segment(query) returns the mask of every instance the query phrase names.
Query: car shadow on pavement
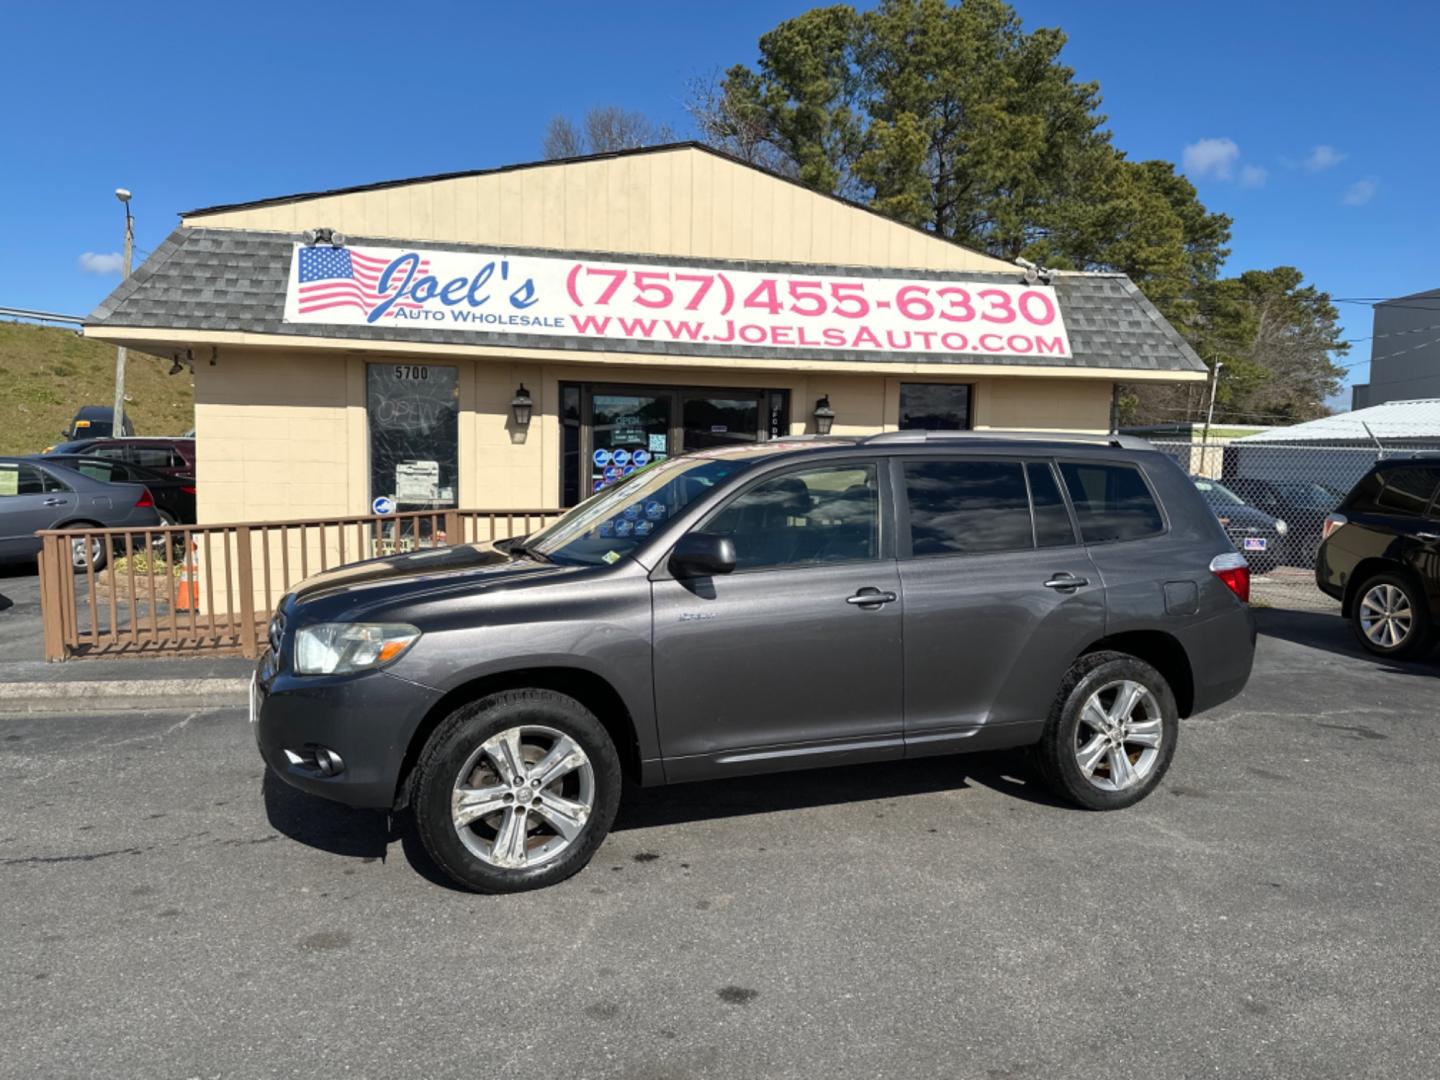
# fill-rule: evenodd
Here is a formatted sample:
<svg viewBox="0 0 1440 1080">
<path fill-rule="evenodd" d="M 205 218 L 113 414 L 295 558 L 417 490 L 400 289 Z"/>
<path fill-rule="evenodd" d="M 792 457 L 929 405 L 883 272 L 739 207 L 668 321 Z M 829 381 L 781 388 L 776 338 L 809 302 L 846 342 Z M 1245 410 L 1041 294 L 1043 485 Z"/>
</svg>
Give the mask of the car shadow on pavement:
<svg viewBox="0 0 1440 1080">
<path fill-rule="evenodd" d="M 981 786 L 1030 802 L 1069 809 L 1071 805 L 1056 799 L 1044 788 L 1024 751 L 1002 751 L 820 769 L 689 783 L 653 788 L 627 787 L 612 831 L 674 825 L 688 822 L 907 797 Z"/>
<path fill-rule="evenodd" d="M 268 822 L 281 834 L 302 844 L 338 855 L 368 859 L 383 859 L 392 836 L 387 814 L 380 811 L 356 809 L 310 795 L 287 784 L 267 768 L 262 778 L 262 795 Z"/>
<path fill-rule="evenodd" d="M 1398 674 L 1435 677 L 1440 674 L 1440 665 L 1435 650 L 1426 657 L 1414 660 L 1398 660 L 1379 657 L 1366 652 L 1356 641 L 1348 621 L 1335 613 L 1272 609 L 1255 609 L 1257 629 L 1261 635 L 1346 657 L 1369 662 L 1381 670 Z"/>
</svg>

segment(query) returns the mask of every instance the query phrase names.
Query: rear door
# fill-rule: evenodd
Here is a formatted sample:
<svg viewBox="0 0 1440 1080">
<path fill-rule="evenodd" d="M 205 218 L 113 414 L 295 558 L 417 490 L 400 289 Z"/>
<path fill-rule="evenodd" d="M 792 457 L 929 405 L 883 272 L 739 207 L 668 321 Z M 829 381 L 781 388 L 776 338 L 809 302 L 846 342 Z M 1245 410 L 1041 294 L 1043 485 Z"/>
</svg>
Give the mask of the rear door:
<svg viewBox="0 0 1440 1080">
<path fill-rule="evenodd" d="M 954 455 L 898 456 L 892 460 L 892 482 L 900 509 L 898 536 L 900 578 L 904 603 L 905 735 L 907 755 L 948 752 L 975 743 L 981 729 L 1003 736 L 1002 725 L 1042 723 L 1065 672 L 1078 652 L 1104 634 L 1105 596 L 1098 574 L 1078 539 L 1052 463 L 1045 459 Z"/>
</svg>

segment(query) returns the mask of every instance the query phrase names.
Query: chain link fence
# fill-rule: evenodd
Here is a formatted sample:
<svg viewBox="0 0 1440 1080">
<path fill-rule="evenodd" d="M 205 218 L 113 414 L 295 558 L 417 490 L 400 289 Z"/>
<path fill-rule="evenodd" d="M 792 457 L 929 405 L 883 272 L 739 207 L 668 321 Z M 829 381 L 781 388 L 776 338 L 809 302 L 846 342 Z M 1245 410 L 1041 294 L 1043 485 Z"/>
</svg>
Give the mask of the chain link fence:
<svg viewBox="0 0 1440 1080">
<path fill-rule="evenodd" d="M 1313 574 L 1326 516 L 1335 510 L 1357 481 L 1380 459 L 1440 454 L 1440 434 L 1429 439 L 1362 429 L 1354 439 L 1300 440 L 1285 438 L 1281 428 L 1278 432 L 1225 441 L 1151 439 L 1153 446 L 1173 459 L 1193 478 L 1236 546 L 1247 557 L 1252 569 L 1252 600 L 1257 606 L 1338 612 L 1339 604 L 1318 590 Z"/>
</svg>

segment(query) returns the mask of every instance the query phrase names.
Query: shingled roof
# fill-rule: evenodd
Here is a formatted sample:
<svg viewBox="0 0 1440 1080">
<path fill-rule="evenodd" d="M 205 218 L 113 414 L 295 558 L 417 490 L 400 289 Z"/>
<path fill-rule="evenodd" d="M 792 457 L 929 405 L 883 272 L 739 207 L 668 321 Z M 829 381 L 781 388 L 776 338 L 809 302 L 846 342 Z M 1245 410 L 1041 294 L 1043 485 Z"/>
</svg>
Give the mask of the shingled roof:
<svg viewBox="0 0 1440 1080">
<path fill-rule="evenodd" d="M 774 358 L 774 348 L 586 338 L 563 338 L 515 333 L 484 334 L 436 327 L 324 325 L 285 323 L 283 313 L 295 234 L 195 227 L 176 229 L 127 280 L 121 283 L 85 320 L 86 332 L 102 339 L 109 328 L 190 330 L 201 343 L 208 332 L 230 331 L 296 337 L 339 337 L 357 340 L 626 352 L 662 355 Z M 1086 367 L 1143 371 L 1204 372 L 1200 358 L 1125 275 L 1058 272 L 1052 279 L 1071 344 L 1072 357 L 965 354 L 925 354 L 923 362 L 1009 366 Z M 664 262 L 722 269 L 791 271 L 827 275 L 970 281 L 1007 284 L 1019 283 L 1019 273 L 988 273 L 665 258 Z M 577 257 L 617 263 L 655 261 L 632 254 L 398 241 L 393 238 L 348 238 L 356 246 L 406 247 L 517 256 Z M 917 362 L 916 353 L 808 349 L 806 358 L 842 362 Z"/>
</svg>

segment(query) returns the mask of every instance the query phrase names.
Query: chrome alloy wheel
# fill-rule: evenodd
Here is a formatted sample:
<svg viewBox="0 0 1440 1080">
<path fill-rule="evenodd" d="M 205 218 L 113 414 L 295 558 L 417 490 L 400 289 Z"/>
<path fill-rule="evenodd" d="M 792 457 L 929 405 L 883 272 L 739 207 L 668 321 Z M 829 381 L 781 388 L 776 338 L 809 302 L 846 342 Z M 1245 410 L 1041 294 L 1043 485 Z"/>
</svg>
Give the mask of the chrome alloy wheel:
<svg viewBox="0 0 1440 1080">
<path fill-rule="evenodd" d="M 98 562 L 102 551 L 102 539 L 92 537 L 87 540 L 83 538 L 76 538 L 71 541 L 72 565 L 77 569 L 82 570 Z"/>
<path fill-rule="evenodd" d="M 1127 790 L 1144 782 L 1158 764 L 1165 722 L 1158 701 L 1144 685 L 1130 679 L 1106 684 L 1095 691 L 1082 708 L 1076 731 L 1076 760 L 1082 775 L 1099 790 L 1116 792 Z"/>
<path fill-rule="evenodd" d="M 1374 586 L 1366 592 L 1360 603 L 1359 620 L 1363 632 L 1372 643 L 1381 648 L 1392 649 L 1404 642 L 1410 634 L 1414 623 L 1414 612 L 1410 602 L 1404 591 L 1392 584 L 1382 583 Z"/>
<path fill-rule="evenodd" d="M 536 724 L 509 728 L 488 739 L 470 755 L 458 773 L 452 793 L 452 819 L 458 836 L 472 854 L 491 866 L 503 869 L 529 869 L 554 859 L 569 847 L 583 830 L 596 803 L 595 775 L 589 757 L 574 739 L 554 729 Z"/>
</svg>

